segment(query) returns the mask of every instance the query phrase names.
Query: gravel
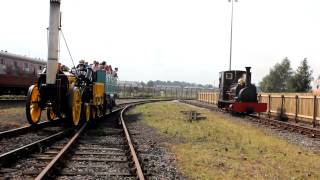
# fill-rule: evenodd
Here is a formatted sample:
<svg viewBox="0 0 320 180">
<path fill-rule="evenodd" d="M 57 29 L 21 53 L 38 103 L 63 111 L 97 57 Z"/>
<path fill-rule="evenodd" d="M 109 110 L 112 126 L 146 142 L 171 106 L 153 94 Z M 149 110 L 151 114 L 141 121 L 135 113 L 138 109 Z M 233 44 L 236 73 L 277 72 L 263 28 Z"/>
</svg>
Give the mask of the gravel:
<svg viewBox="0 0 320 180">
<path fill-rule="evenodd" d="M 128 129 L 130 133 L 139 157 L 140 161 L 142 164 L 143 171 L 147 173 L 147 179 L 187 179 L 178 172 L 176 161 L 174 154 L 170 153 L 166 144 L 172 140 L 172 138 L 166 137 L 157 133 L 155 129 L 145 124 L 139 123 L 139 118 L 128 114 L 125 118 L 126 120 Z"/>
</svg>

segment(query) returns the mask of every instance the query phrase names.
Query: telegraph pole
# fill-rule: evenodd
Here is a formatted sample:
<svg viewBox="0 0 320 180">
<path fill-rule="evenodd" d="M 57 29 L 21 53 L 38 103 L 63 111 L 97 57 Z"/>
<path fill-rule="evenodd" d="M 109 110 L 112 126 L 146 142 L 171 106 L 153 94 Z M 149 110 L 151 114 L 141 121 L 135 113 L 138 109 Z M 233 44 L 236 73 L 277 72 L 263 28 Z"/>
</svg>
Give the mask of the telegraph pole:
<svg viewBox="0 0 320 180">
<path fill-rule="evenodd" d="M 231 10 L 231 30 L 230 34 L 231 32 L 230 37 L 230 57 L 229 66 L 229 70 L 231 70 L 232 56 L 232 50 L 233 34 L 233 18 L 234 2 L 237 2 L 237 0 L 229 0 L 227 1 L 231 2 L 231 7 L 232 5 Z"/>
</svg>

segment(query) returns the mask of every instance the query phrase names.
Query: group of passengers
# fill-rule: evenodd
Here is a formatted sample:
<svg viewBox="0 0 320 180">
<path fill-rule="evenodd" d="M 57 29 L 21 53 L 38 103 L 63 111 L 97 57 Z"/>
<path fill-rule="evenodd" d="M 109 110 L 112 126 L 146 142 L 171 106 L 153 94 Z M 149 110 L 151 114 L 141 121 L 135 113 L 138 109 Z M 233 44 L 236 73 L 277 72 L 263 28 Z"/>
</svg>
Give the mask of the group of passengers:
<svg viewBox="0 0 320 180">
<path fill-rule="evenodd" d="M 93 72 L 95 72 L 99 70 L 103 70 L 106 71 L 106 74 L 109 74 L 113 76 L 114 77 L 118 77 L 117 72 L 118 72 L 118 68 L 116 68 L 113 70 L 111 65 L 106 65 L 108 64 L 104 61 L 103 60 L 100 64 L 98 61 L 94 61 L 93 64 L 88 64 L 88 62 L 83 61 L 85 60 L 80 60 L 78 65 L 77 68 L 91 68 Z"/>
</svg>

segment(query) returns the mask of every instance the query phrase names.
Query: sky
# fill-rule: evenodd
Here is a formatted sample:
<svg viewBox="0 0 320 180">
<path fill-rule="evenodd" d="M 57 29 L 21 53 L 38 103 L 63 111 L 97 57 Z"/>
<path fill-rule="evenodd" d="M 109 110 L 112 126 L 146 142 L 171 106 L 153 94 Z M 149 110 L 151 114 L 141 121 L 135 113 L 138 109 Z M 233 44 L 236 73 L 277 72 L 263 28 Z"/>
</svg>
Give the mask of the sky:
<svg viewBox="0 0 320 180">
<path fill-rule="evenodd" d="M 62 28 L 76 65 L 81 58 L 90 62 L 94 60 L 105 61 L 113 66 L 119 68 L 119 76 L 121 80 L 141 81 L 156 80 L 174 80 L 218 85 L 218 75 L 220 71 L 228 70 L 229 64 L 229 52 L 231 5 L 227 0 L 89 0 L 79 0 L 75 1 L 67 0 L 62 0 L 61 4 L 62 18 Z M 252 81 L 257 84 L 276 63 L 287 57 L 291 60 L 293 69 L 297 68 L 303 58 L 307 58 L 314 72 L 313 76 L 318 77 L 320 73 L 320 0 L 239 0 L 234 5 L 234 29 L 233 38 L 232 69 L 244 70 L 245 66 L 252 66 Z M 17 54 L 46 59 L 47 55 L 47 31 L 49 16 L 49 0 L 1 0 L 0 13 L 0 49 Z M 64 43 L 61 38 L 60 62 L 71 67 L 73 64 Z"/>
</svg>

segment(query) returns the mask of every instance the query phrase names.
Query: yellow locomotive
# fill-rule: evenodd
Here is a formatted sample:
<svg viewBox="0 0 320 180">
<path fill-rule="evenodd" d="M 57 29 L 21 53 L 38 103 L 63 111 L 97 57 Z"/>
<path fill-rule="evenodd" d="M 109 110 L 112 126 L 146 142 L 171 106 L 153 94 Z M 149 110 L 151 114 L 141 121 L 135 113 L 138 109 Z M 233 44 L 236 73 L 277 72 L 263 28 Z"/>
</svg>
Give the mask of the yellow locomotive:
<svg viewBox="0 0 320 180">
<path fill-rule="evenodd" d="M 60 24 L 60 6 L 61 0 L 50 0 L 50 15 L 48 45 L 48 56 L 47 67 L 40 75 L 36 84 L 30 86 L 27 94 L 26 109 L 26 115 L 27 119 L 30 124 L 37 124 L 40 120 L 42 110 L 47 110 L 47 116 L 50 121 L 58 117 L 63 118 L 75 126 L 79 124 L 82 119 L 88 121 L 104 114 L 107 109 L 111 109 L 115 106 L 116 90 L 116 78 L 106 74 L 104 70 L 99 70 L 94 73 L 90 67 L 86 67 L 80 63 L 77 68 L 72 71 L 72 73 L 60 71 L 58 60 Z"/>
</svg>

